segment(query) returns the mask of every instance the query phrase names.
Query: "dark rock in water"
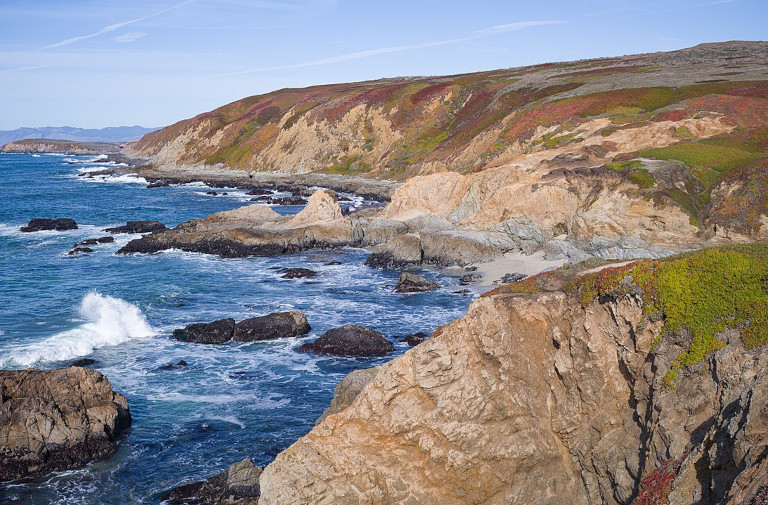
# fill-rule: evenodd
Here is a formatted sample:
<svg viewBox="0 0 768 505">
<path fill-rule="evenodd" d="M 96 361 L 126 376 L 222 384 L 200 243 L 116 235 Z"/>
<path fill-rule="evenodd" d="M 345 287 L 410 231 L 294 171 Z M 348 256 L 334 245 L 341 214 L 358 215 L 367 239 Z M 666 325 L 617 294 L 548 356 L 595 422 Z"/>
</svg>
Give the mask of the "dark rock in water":
<svg viewBox="0 0 768 505">
<path fill-rule="evenodd" d="M 161 187 L 167 187 L 171 185 L 171 182 L 167 180 L 162 179 L 159 179 L 155 180 L 150 180 L 146 187 L 149 189 Z"/>
<path fill-rule="evenodd" d="M 303 268 L 282 268 L 278 270 L 278 272 L 284 274 L 280 277 L 290 279 L 310 277 L 313 277 L 317 275 L 317 272 L 309 269 Z"/>
<path fill-rule="evenodd" d="M 129 221 L 123 226 L 108 228 L 103 231 L 114 234 L 125 233 L 133 234 L 140 233 L 148 233 L 167 229 L 163 223 L 156 221 Z"/>
<path fill-rule="evenodd" d="M 0 481 L 6 481 L 30 475 L 77 468 L 115 452 L 118 438 L 131 422 L 127 401 L 122 395 L 114 392 L 108 379 L 96 370 L 78 367 L 43 371 L 39 370 L 0 371 Z"/>
<path fill-rule="evenodd" d="M 178 329 L 174 330 L 172 336 L 176 339 L 181 341 L 198 343 L 213 344 L 224 343 L 232 339 L 236 324 L 234 319 L 228 318 L 208 323 L 198 323 L 189 325 L 183 329 Z"/>
<path fill-rule="evenodd" d="M 90 248 L 86 247 L 77 247 L 72 250 L 68 252 L 68 255 L 74 255 L 82 253 L 90 253 L 94 252 L 94 250 Z"/>
<path fill-rule="evenodd" d="M 245 194 L 252 196 L 257 196 L 268 195 L 272 193 L 272 191 L 268 189 L 260 188 L 254 188 L 249 191 Z"/>
<path fill-rule="evenodd" d="M 439 288 L 438 284 L 427 279 L 419 275 L 408 272 L 402 272 L 394 292 L 403 293 L 423 292 Z"/>
<path fill-rule="evenodd" d="M 263 468 L 254 466 L 251 460 L 247 458 L 234 464 L 219 474 L 204 481 L 180 486 L 159 498 L 171 505 L 186 505 L 201 504 L 226 505 L 250 505 L 256 503 L 260 494 L 259 481 Z"/>
<path fill-rule="evenodd" d="M 333 266 L 340 265 L 343 263 L 339 261 L 331 261 L 326 264 L 329 266 Z"/>
<path fill-rule="evenodd" d="M 528 277 L 527 275 L 520 273 L 514 272 L 516 273 L 508 273 L 503 276 L 500 281 L 502 285 L 503 284 L 513 283 L 524 279 Z"/>
<path fill-rule="evenodd" d="M 114 242 L 114 237 L 109 236 L 94 238 L 84 240 L 78 243 L 74 244 L 74 247 L 94 245 Z"/>
<path fill-rule="evenodd" d="M 405 336 L 400 340 L 406 342 L 409 346 L 413 347 L 421 343 L 430 337 L 425 332 L 418 332 L 413 334 Z"/>
<path fill-rule="evenodd" d="M 90 358 L 82 358 L 75 361 L 71 364 L 71 366 L 82 367 L 88 366 L 94 364 L 95 364 L 95 360 Z"/>
<path fill-rule="evenodd" d="M 95 251 L 91 248 L 87 247 L 77 247 L 72 250 L 68 252 L 68 255 L 76 255 L 82 253 L 91 253 Z"/>
<path fill-rule="evenodd" d="M 173 248 L 177 248 L 189 252 L 196 252 L 216 255 L 226 258 L 235 258 L 253 255 L 260 256 L 270 256 L 302 251 L 302 247 L 278 244 L 265 244 L 247 245 L 234 240 L 222 239 L 203 240 L 198 242 L 190 242 L 170 240 L 158 240 L 155 235 L 147 235 L 133 240 L 117 251 L 118 255 L 124 254 L 139 253 L 149 254 Z"/>
<path fill-rule="evenodd" d="M 204 194 L 214 196 L 218 195 L 218 193 L 214 191 L 208 191 Z"/>
<path fill-rule="evenodd" d="M 452 292 L 455 294 L 464 295 L 465 296 L 471 294 L 472 291 L 468 289 L 463 289 L 461 290 L 456 291 Z"/>
<path fill-rule="evenodd" d="M 482 279 L 482 275 L 477 273 L 470 273 L 462 276 L 460 280 L 460 285 L 466 285 L 471 283 L 476 282 Z"/>
<path fill-rule="evenodd" d="M 187 366 L 187 362 L 183 360 L 180 361 L 174 365 L 175 364 L 168 364 L 161 367 L 161 369 L 167 370 L 174 369 L 178 367 L 180 367 Z"/>
<path fill-rule="evenodd" d="M 353 325 L 347 325 L 342 327 L 329 330 L 314 342 L 305 344 L 300 347 L 299 351 L 308 351 L 318 354 L 329 354 L 341 356 L 380 356 L 388 354 L 394 350 L 394 346 L 386 338 L 384 334 L 361 326 Z"/>
<path fill-rule="evenodd" d="M 308 333 L 311 329 L 308 323 L 306 316 L 300 312 L 292 311 L 286 312 L 274 313 L 264 316 L 249 318 L 237 324 L 234 331 L 233 340 L 238 341 L 256 341 L 292 337 Z"/>
<path fill-rule="evenodd" d="M 73 219 L 65 218 L 60 218 L 56 219 L 31 219 L 28 224 L 20 229 L 21 232 L 32 232 L 50 230 L 61 231 L 74 230 L 78 228 L 77 224 Z"/>
<path fill-rule="evenodd" d="M 277 205 L 292 206 L 297 206 L 306 204 L 306 199 L 302 197 L 298 196 L 291 196 L 287 197 L 268 198 L 266 202 Z"/>
<path fill-rule="evenodd" d="M 417 264 L 416 262 L 396 258 L 391 252 L 386 251 L 384 252 L 373 253 L 365 260 L 365 265 L 376 268 L 391 269 L 395 269 L 407 267 Z"/>
</svg>

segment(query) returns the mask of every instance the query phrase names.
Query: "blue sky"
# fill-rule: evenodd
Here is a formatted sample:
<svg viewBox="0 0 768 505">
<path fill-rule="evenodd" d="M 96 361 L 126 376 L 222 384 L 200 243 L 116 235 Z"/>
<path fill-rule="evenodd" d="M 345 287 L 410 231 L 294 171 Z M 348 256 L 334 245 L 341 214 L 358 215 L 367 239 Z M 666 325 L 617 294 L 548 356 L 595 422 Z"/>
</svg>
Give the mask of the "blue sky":
<svg viewBox="0 0 768 505">
<path fill-rule="evenodd" d="M 60 126 L 99 127 L 123 125 L 164 126 L 243 97 L 282 88 L 410 75 L 441 75 L 549 62 L 677 49 L 704 42 L 768 39 L 768 0 L 537 0 L 407 1 L 315 0 L 0 0 L 0 130 L 27 126 Z"/>
</svg>

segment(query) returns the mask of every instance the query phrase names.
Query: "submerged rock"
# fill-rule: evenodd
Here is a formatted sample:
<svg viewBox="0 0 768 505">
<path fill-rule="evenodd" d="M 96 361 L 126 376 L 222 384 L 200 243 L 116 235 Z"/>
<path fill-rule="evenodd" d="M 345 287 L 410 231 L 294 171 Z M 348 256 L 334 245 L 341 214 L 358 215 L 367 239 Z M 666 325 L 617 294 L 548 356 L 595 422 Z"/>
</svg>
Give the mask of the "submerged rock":
<svg viewBox="0 0 768 505">
<path fill-rule="evenodd" d="M 295 311 L 275 313 L 264 316 L 250 318 L 237 323 L 234 331 L 233 340 L 238 341 L 256 341 L 292 337 L 308 333 L 311 329 L 306 317 L 303 313 Z"/>
<path fill-rule="evenodd" d="M 432 290 L 438 288 L 438 284 L 416 274 L 408 272 L 402 272 L 394 291 L 400 293 L 404 293 L 423 292 Z"/>
<path fill-rule="evenodd" d="M 83 367 L 95 364 L 95 360 L 90 358 L 82 358 L 72 362 L 71 366 Z"/>
<path fill-rule="evenodd" d="M 259 479 L 263 469 L 255 466 L 251 460 L 247 458 L 234 464 L 219 474 L 204 481 L 180 486 L 160 498 L 171 505 L 211 504 L 216 505 L 256 505 L 260 494 Z"/>
<path fill-rule="evenodd" d="M 308 277 L 313 277 L 317 275 L 317 272 L 309 269 L 303 268 L 282 268 L 278 270 L 278 272 L 284 274 L 280 277 L 287 279 L 303 278 Z"/>
<path fill-rule="evenodd" d="M 167 229 L 165 225 L 158 221 L 127 221 L 126 225 L 104 229 L 105 232 L 116 234 L 130 234 L 147 233 L 159 231 Z"/>
<path fill-rule="evenodd" d="M 233 336 L 236 324 L 234 319 L 228 318 L 208 323 L 197 323 L 189 325 L 183 329 L 177 329 L 173 331 L 173 338 L 181 341 L 198 343 L 213 344 L 224 343 L 230 341 Z"/>
<path fill-rule="evenodd" d="M 105 376 L 95 370 L 78 367 L 43 371 L 39 370 L 0 371 L 0 481 L 6 481 L 29 475 L 77 468 L 115 452 L 118 437 L 130 425 L 131 419 L 126 398 L 112 390 L 112 386 Z"/>
<path fill-rule="evenodd" d="M 329 354 L 341 356 L 382 356 L 394 351 L 394 346 L 386 338 L 384 334 L 361 326 L 353 325 L 345 325 L 345 326 L 329 330 L 313 343 L 302 344 L 299 351 L 308 351 L 318 354 Z"/>
<path fill-rule="evenodd" d="M 57 219 L 33 219 L 25 226 L 20 228 L 20 232 L 32 232 L 52 230 L 61 231 L 74 230 L 78 228 L 77 224 L 73 219 L 65 218 L 59 218 Z"/>
<path fill-rule="evenodd" d="M 67 253 L 70 256 L 79 254 L 84 253 L 90 253 L 94 252 L 94 250 L 88 247 L 77 247 Z"/>
<path fill-rule="evenodd" d="M 114 237 L 110 236 L 104 236 L 106 237 L 93 238 L 84 240 L 75 244 L 74 243 L 74 247 L 87 246 L 114 242 Z"/>
</svg>

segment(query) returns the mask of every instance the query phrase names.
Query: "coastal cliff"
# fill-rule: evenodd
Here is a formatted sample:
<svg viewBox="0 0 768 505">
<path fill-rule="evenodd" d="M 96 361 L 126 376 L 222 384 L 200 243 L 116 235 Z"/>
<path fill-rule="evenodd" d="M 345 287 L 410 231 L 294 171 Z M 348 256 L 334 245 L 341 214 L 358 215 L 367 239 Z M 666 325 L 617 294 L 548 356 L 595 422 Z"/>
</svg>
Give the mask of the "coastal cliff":
<svg viewBox="0 0 768 505">
<path fill-rule="evenodd" d="M 768 430 L 764 413 L 768 407 L 768 355 L 766 351 L 766 246 L 703 251 L 663 261 L 546 274 L 499 289 L 475 301 L 466 316 L 439 329 L 431 339 L 382 367 L 347 409 L 331 415 L 278 457 L 261 474 L 259 505 L 298 503 L 377 504 L 400 503 L 442 504 L 545 503 L 655 503 L 653 497 L 675 503 L 753 503 L 766 493 Z M 725 286 L 733 287 L 732 296 L 723 300 Z"/>
<path fill-rule="evenodd" d="M 401 182 L 386 209 L 372 222 L 363 245 L 384 245 L 377 251 L 402 263 L 459 264 L 491 259 L 509 251 L 545 251 L 552 257 L 582 258 L 589 255 L 618 258 L 656 257 L 706 246 L 765 240 L 768 209 L 768 135 L 768 42 L 728 42 L 671 52 L 551 64 L 454 76 L 405 78 L 282 90 L 241 100 L 149 134 L 126 148 L 129 153 L 152 161 L 144 176 L 183 180 L 228 178 L 247 182 L 275 176 L 348 178 Z M 467 252 L 450 256 L 459 243 Z"/>
</svg>

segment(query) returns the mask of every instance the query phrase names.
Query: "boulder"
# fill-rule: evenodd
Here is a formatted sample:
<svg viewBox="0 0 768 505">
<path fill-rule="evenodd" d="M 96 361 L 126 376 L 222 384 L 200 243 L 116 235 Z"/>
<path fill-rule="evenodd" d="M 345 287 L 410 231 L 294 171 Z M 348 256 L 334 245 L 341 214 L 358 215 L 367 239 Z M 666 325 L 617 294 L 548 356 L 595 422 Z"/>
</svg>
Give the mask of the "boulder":
<svg viewBox="0 0 768 505">
<path fill-rule="evenodd" d="M 219 474 L 206 480 L 181 486 L 162 496 L 162 500 L 170 505 L 188 505 L 203 503 L 217 505 L 256 505 L 260 494 L 259 479 L 263 469 L 255 466 L 251 460 L 247 458 L 234 464 Z"/>
<path fill-rule="evenodd" d="M 83 367 L 88 366 L 95 364 L 95 360 L 91 358 L 82 358 L 72 362 L 71 366 Z"/>
<path fill-rule="evenodd" d="M 181 341 L 199 343 L 212 344 L 225 343 L 232 339 L 236 324 L 234 319 L 229 318 L 207 323 L 197 323 L 189 325 L 183 329 L 177 329 L 173 331 L 173 338 Z"/>
<path fill-rule="evenodd" d="M 41 371 L 32 369 L 16 371 L 0 371 L 0 481 L 7 481 L 29 475 L 77 468 L 115 452 L 118 437 L 130 425 L 131 419 L 126 398 L 114 392 L 108 379 L 98 371 L 79 367 L 71 367 L 61 369 Z"/>
<path fill-rule="evenodd" d="M 163 223 L 156 221 L 129 221 L 125 223 L 127 225 L 104 229 L 104 231 L 109 233 L 118 234 L 126 233 L 129 234 L 148 233 L 167 229 Z"/>
<path fill-rule="evenodd" d="M 313 277 L 317 275 L 317 272 L 309 269 L 303 268 L 282 268 L 278 270 L 278 272 L 284 274 L 280 277 L 287 279 L 303 278 L 308 277 Z"/>
<path fill-rule="evenodd" d="M 33 219 L 25 226 L 20 228 L 20 232 L 33 232 L 50 230 L 61 231 L 74 230 L 78 228 L 77 224 L 73 219 L 65 218 L 59 218 L 57 219 Z"/>
<path fill-rule="evenodd" d="M 314 342 L 305 344 L 300 347 L 299 351 L 308 351 L 318 354 L 328 354 L 340 356 L 382 356 L 394 351 L 394 347 L 386 338 L 384 334 L 361 326 L 353 325 L 344 325 L 346 326 L 329 330 Z"/>
<path fill-rule="evenodd" d="M 528 275 L 517 272 L 513 273 L 508 273 L 503 276 L 500 281 L 501 284 L 507 284 L 516 282 L 525 279 Z"/>
<path fill-rule="evenodd" d="M 438 284 L 416 274 L 408 272 L 402 272 L 394 292 L 403 293 L 408 293 L 429 291 L 438 288 Z"/>
<path fill-rule="evenodd" d="M 463 275 L 460 279 L 460 285 L 465 285 L 479 281 L 482 279 L 482 274 L 476 273 L 470 273 Z"/>
<path fill-rule="evenodd" d="M 292 337 L 308 333 L 311 328 L 305 315 L 300 312 L 294 311 L 287 312 L 273 313 L 268 315 L 250 318 L 237 323 L 234 331 L 233 340 L 238 341 L 256 341 Z"/>
</svg>

